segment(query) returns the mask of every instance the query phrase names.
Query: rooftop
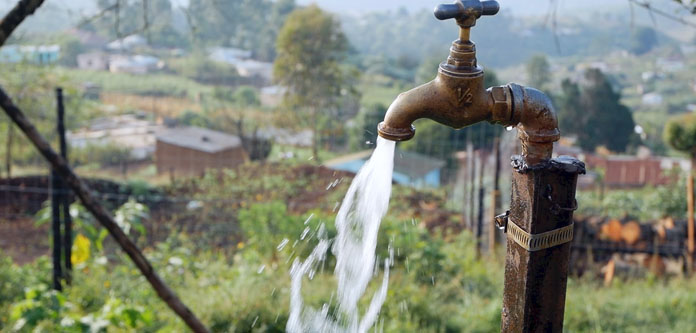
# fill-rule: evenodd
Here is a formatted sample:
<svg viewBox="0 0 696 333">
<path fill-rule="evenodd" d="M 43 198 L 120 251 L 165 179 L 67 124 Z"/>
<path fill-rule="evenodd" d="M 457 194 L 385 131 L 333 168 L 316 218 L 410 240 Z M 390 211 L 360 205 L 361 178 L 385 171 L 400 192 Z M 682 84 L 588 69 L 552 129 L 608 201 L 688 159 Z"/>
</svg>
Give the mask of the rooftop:
<svg viewBox="0 0 696 333">
<path fill-rule="evenodd" d="M 394 172 L 404 174 L 414 179 L 418 179 L 424 177 L 431 171 L 442 168 L 446 163 L 444 161 L 421 154 L 413 152 L 396 149 L 394 157 Z M 325 165 L 330 168 L 340 166 L 358 160 L 366 160 L 372 155 L 372 150 L 366 150 L 339 157 L 326 162 Z"/>
<path fill-rule="evenodd" d="M 157 135 L 157 140 L 169 144 L 210 153 L 214 153 L 241 146 L 242 144 L 241 139 L 237 136 L 213 130 L 197 127 L 178 127 L 168 129 Z"/>
</svg>

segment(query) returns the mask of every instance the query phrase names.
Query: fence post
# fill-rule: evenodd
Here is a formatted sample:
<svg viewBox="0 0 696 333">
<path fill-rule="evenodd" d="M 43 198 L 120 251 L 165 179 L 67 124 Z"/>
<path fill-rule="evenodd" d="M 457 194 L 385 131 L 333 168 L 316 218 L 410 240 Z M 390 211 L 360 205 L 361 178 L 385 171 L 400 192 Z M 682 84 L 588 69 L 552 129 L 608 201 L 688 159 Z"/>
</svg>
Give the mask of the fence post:
<svg viewBox="0 0 696 333">
<path fill-rule="evenodd" d="M 53 169 L 50 174 L 51 187 L 51 201 L 52 223 L 52 247 L 53 245 L 52 253 L 53 275 L 53 289 L 60 291 L 62 290 L 61 280 L 63 276 L 62 271 L 62 249 L 61 229 L 60 220 L 60 197 L 59 193 L 60 189 L 60 177 Z"/>
<path fill-rule="evenodd" d="M 485 165 L 485 158 L 483 149 L 478 151 L 478 154 L 476 154 L 479 166 L 478 185 L 478 211 L 477 222 L 475 231 L 476 235 L 476 253 L 477 257 L 481 257 L 481 251 L 483 240 L 483 230 L 484 208 L 484 200 L 485 190 L 483 184 L 484 173 Z"/>
<path fill-rule="evenodd" d="M 66 284 L 71 284 L 72 278 L 72 265 L 71 261 L 72 239 L 72 221 L 69 210 L 70 208 L 70 192 L 64 181 L 61 180 L 60 207 L 61 205 L 63 224 L 63 242 L 64 264 L 64 276 Z M 57 110 L 57 130 L 59 138 L 60 148 L 60 155 L 68 162 L 68 157 L 66 137 L 66 131 L 64 122 L 65 118 L 65 114 L 63 94 L 62 88 L 56 88 Z"/>
<path fill-rule="evenodd" d="M 493 190 L 491 194 L 491 210 L 494 217 L 498 209 L 500 192 L 499 189 L 500 171 L 501 167 L 500 162 L 500 136 L 496 135 L 494 142 L 494 169 L 493 186 Z M 489 228 L 489 255 L 493 255 L 495 253 L 496 239 L 496 231 L 495 224 L 491 223 Z"/>
<path fill-rule="evenodd" d="M 511 209 L 508 216 L 495 218 L 499 224 L 502 219 L 508 236 L 502 316 L 502 332 L 562 332 L 571 240 L 573 224 L 572 215 L 577 206 L 575 199 L 577 176 L 585 171 L 585 164 L 573 158 L 563 157 L 529 166 L 522 158 L 517 156 L 513 158 L 513 165 Z"/>
</svg>

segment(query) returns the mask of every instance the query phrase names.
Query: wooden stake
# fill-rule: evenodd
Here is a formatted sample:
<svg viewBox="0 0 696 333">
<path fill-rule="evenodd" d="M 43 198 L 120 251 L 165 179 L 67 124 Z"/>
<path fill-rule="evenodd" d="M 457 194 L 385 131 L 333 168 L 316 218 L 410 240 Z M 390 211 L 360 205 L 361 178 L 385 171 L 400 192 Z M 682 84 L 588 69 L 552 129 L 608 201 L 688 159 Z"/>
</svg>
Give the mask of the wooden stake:
<svg viewBox="0 0 696 333">
<path fill-rule="evenodd" d="M 687 235 L 688 233 L 687 249 L 688 253 L 687 258 L 687 273 L 691 275 L 693 268 L 694 240 L 694 179 L 693 170 L 691 170 L 688 177 L 687 182 L 687 206 L 688 216 Z M 692 165 L 692 168 L 696 167 Z"/>
<path fill-rule="evenodd" d="M 70 285 L 72 280 L 72 265 L 71 261 L 72 239 L 72 221 L 69 210 L 70 202 L 70 193 L 64 181 L 61 181 L 60 204 L 62 212 L 63 230 L 64 271 L 64 276 L 66 284 Z M 65 115 L 63 93 L 62 88 L 56 88 L 57 108 L 57 130 L 59 138 L 61 156 L 65 159 L 66 163 L 68 162 L 67 153 L 66 129 L 64 122 Z"/>
<path fill-rule="evenodd" d="M 497 233 L 495 223 L 493 223 L 494 217 L 499 214 L 497 213 L 500 194 L 499 186 L 500 170 L 501 167 L 500 162 L 500 138 L 499 136 L 494 139 L 494 167 L 493 190 L 491 196 L 491 210 L 492 214 L 489 223 L 489 254 L 493 255 L 495 250 Z"/>
</svg>

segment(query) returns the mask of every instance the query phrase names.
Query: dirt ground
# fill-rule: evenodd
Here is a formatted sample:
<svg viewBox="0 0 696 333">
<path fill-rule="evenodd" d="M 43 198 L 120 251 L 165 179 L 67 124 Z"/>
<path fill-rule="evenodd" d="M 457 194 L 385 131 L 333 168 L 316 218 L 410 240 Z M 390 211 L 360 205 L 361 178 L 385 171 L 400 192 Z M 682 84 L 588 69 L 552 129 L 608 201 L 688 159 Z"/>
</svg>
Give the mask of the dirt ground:
<svg viewBox="0 0 696 333">
<path fill-rule="evenodd" d="M 35 226 L 33 219 L 29 217 L 22 217 L 9 219 L 0 217 L 0 251 L 12 258 L 15 263 L 20 264 L 28 263 L 43 255 L 49 255 L 50 247 L 50 234 L 49 225 Z"/>
</svg>

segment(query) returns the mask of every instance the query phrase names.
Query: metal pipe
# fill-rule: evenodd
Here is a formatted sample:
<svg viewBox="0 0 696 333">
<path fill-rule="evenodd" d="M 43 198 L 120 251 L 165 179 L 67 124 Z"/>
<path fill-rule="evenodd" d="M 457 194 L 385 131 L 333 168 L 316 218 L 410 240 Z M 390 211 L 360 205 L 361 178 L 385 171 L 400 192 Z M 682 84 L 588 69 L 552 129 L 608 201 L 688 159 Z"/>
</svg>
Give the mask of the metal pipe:
<svg viewBox="0 0 696 333">
<path fill-rule="evenodd" d="M 484 89 L 484 70 L 477 64 L 475 44 L 469 40 L 469 31 L 481 15 L 498 13 L 498 6 L 496 1 L 458 0 L 453 4 L 437 6 L 435 16 L 440 19 L 455 18 L 460 28 L 460 38 L 452 43 L 449 58 L 439 66 L 437 77 L 431 82 L 399 95 L 388 110 L 383 122 L 378 125 L 379 136 L 396 141 L 410 140 L 415 134 L 414 120 L 427 118 L 457 129 L 483 121 L 506 126 L 517 126 L 523 154 L 514 159 L 511 208 L 508 214 L 497 216 L 496 221 L 508 234 L 501 331 L 506 332 L 562 332 L 572 228 L 572 212 L 576 208 L 575 191 L 578 173 L 584 173 L 584 164 L 574 159 L 551 159 L 553 143 L 561 138 L 556 114 L 550 98 L 538 90 L 513 84 Z M 483 229 L 478 225 L 477 234 Z"/>
</svg>

